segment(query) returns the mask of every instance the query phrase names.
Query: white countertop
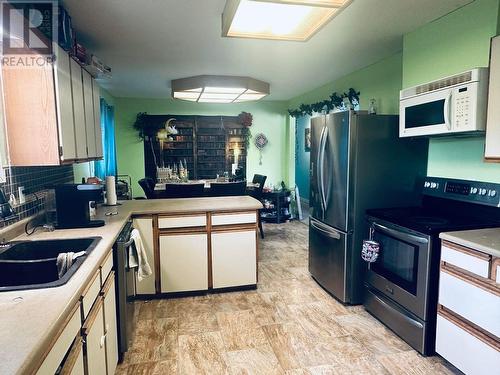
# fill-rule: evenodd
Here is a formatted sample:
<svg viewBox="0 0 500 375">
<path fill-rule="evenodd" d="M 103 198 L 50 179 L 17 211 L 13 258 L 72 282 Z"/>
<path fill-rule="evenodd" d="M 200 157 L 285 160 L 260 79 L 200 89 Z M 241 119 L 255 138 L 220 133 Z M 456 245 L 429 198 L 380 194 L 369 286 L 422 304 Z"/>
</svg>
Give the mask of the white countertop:
<svg viewBox="0 0 500 375">
<path fill-rule="evenodd" d="M 489 254 L 496 257 L 500 257 L 500 228 L 487 228 L 489 229 L 484 229 L 460 231 L 440 233 L 440 238 L 467 247 Z"/>
<path fill-rule="evenodd" d="M 123 227 L 131 216 L 162 213 L 233 211 L 255 210 L 263 207 L 261 203 L 247 195 L 237 197 L 222 197 L 179 199 L 123 201 L 121 206 L 99 208 L 96 218 L 105 220 L 106 225 L 96 228 L 71 229 L 48 232 L 40 231 L 29 237 L 21 236 L 15 240 L 27 239 L 31 240 L 72 238 L 98 236 L 103 238 L 73 276 L 65 285 L 59 287 L 22 291 L 0 292 L 0 374 L 19 374 L 34 371 L 32 367 L 41 358 L 74 306 L 78 301 L 86 285 L 106 257 Z M 119 212 L 113 216 L 105 216 L 105 212 Z"/>
</svg>

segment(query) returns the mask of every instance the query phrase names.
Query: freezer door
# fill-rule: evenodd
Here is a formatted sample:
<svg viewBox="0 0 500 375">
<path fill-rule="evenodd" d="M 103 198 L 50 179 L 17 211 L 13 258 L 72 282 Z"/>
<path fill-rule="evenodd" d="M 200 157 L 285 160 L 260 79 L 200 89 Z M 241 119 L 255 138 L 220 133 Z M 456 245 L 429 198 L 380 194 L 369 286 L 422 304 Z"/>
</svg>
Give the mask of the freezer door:
<svg viewBox="0 0 500 375">
<path fill-rule="evenodd" d="M 319 220 L 323 220 L 324 215 L 323 202 L 320 189 L 321 188 L 320 177 L 321 174 L 319 169 L 321 152 L 323 143 L 322 142 L 325 129 L 325 115 L 311 118 L 311 141 L 310 164 L 310 206 L 312 210 L 311 215 Z"/>
<path fill-rule="evenodd" d="M 349 235 L 328 226 L 315 219 L 311 218 L 309 232 L 309 271 L 314 278 L 320 285 L 337 298 L 343 302 L 347 302 L 346 269 L 346 251 Z"/>
<path fill-rule="evenodd" d="M 350 114 L 348 111 L 332 114 L 326 116 L 326 122 L 325 131 L 323 135 L 322 149 L 319 154 L 320 170 L 320 190 L 324 203 L 324 215 L 322 219 L 323 222 L 342 231 L 347 231 L 348 227 L 347 209 L 348 193 L 349 140 Z"/>
</svg>

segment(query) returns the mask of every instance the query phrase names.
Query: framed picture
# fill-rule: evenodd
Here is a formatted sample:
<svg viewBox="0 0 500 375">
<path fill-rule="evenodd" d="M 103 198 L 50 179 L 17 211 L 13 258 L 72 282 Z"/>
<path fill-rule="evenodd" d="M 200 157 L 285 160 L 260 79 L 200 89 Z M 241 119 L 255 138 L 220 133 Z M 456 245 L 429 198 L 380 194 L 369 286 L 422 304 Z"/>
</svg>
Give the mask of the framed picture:
<svg viewBox="0 0 500 375">
<path fill-rule="evenodd" d="M 305 134 L 304 147 L 306 152 L 310 152 L 311 148 L 311 137 L 310 128 L 305 128 Z"/>
</svg>

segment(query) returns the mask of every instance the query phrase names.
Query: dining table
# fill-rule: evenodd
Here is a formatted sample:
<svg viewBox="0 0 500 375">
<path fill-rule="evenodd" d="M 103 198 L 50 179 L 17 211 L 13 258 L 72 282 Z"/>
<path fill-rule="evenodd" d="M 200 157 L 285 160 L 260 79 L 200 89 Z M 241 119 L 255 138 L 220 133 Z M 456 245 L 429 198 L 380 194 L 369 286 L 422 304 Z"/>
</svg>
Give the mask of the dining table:
<svg viewBox="0 0 500 375">
<path fill-rule="evenodd" d="M 230 182 L 228 181 L 223 181 L 215 179 L 201 179 L 197 180 L 190 180 L 186 181 L 178 180 L 173 180 L 166 182 L 156 182 L 154 190 L 158 192 L 166 191 L 166 186 L 168 183 L 179 184 L 197 184 L 204 183 L 205 192 L 209 191 L 211 183 L 219 183 Z M 252 190 L 259 187 L 259 183 L 252 183 L 251 181 L 247 181 L 247 191 Z"/>
</svg>

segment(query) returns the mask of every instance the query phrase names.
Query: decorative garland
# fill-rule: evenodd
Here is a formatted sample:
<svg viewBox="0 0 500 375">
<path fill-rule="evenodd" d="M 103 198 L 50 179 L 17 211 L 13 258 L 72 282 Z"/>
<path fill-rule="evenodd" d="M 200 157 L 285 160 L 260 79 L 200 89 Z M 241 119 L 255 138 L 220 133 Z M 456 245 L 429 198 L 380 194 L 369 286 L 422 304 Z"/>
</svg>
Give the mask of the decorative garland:
<svg viewBox="0 0 500 375">
<path fill-rule="evenodd" d="M 349 90 L 347 93 L 343 93 L 339 96 L 337 92 L 333 92 L 326 100 L 311 104 L 301 104 L 298 109 L 289 109 L 288 111 L 289 115 L 296 118 L 302 116 L 307 115 L 311 116 L 315 112 L 319 113 L 326 109 L 327 112 L 336 108 L 342 108 L 343 100 L 344 98 L 348 98 L 352 106 L 354 107 L 359 104 L 359 98 L 360 92 L 357 92 L 354 88 L 349 88 Z"/>
</svg>

